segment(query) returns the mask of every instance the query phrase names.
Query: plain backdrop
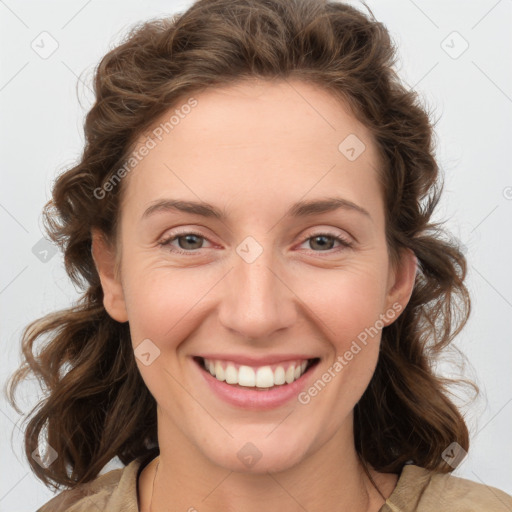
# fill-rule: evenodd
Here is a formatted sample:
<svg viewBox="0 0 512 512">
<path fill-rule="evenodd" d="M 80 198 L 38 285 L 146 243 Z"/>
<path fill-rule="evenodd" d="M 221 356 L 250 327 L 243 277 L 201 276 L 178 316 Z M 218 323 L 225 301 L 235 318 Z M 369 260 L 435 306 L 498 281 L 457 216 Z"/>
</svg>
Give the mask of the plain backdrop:
<svg viewBox="0 0 512 512">
<path fill-rule="evenodd" d="M 407 86 L 417 90 L 436 118 L 437 154 L 445 179 L 444 196 L 437 215 L 463 244 L 469 263 L 468 283 L 473 299 L 473 311 L 467 327 L 456 339 L 456 344 L 466 355 L 469 362 L 465 375 L 476 380 L 483 392 L 480 399 L 464 410 L 471 430 L 471 452 L 453 474 L 512 492 L 512 335 L 512 271 L 512 184 L 511 157 L 512 83 L 511 56 L 512 0 L 447 1 L 369 0 L 368 4 L 378 20 L 386 24 L 400 51 L 397 67 Z M 0 107 L 1 181 L 0 194 L 1 254 L 0 279 L 2 383 L 20 362 L 20 336 L 24 325 L 44 314 L 69 305 L 78 296 L 63 269 L 62 255 L 45 245 L 46 254 L 41 257 L 42 231 L 41 214 L 56 175 L 74 164 L 83 147 L 82 123 L 93 100 L 90 80 L 95 66 L 135 22 L 185 10 L 192 2 L 178 1 L 136 1 L 76 0 L 58 1 L 0 0 Z M 18 417 L 2 396 L 0 404 L 1 458 L 0 511 L 33 511 L 53 496 L 32 474 L 22 452 L 22 428 Z M 33 405 L 38 395 L 37 387 L 27 387 L 26 405 Z M 439 368 L 450 375 L 455 369 L 448 362 Z"/>
</svg>

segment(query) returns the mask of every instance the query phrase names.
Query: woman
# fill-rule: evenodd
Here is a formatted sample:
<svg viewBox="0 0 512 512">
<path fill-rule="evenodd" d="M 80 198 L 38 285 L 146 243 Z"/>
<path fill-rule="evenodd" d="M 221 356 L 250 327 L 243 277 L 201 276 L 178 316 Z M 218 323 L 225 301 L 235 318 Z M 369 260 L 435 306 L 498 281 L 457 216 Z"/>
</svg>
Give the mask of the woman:
<svg viewBox="0 0 512 512">
<path fill-rule="evenodd" d="M 85 120 L 86 146 L 80 163 L 59 177 L 45 213 L 50 237 L 63 248 L 68 275 L 85 289 L 79 304 L 39 320 L 26 330 L 23 342 L 26 364 L 14 378 L 12 391 L 30 371 L 42 380 L 49 393 L 28 422 L 25 447 L 33 470 L 48 486 L 68 487 L 39 511 L 269 510 L 433 511 L 452 510 L 509 510 L 512 499 L 502 491 L 450 475 L 468 449 L 468 430 L 460 413 L 447 396 L 448 381 L 433 374 L 432 360 L 462 328 L 469 314 L 465 256 L 430 220 L 440 194 L 430 120 L 413 93 L 404 88 L 392 70 L 394 51 L 384 26 L 345 4 L 306 0 L 200 0 L 181 16 L 144 23 L 101 60 L 95 79 L 96 102 Z M 116 456 L 126 467 L 99 475 L 101 469 Z M 36 352 L 34 342 L 47 334 L 50 341 Z M 37 443 L 46 434 L 47 451 Z"/>
</svg>

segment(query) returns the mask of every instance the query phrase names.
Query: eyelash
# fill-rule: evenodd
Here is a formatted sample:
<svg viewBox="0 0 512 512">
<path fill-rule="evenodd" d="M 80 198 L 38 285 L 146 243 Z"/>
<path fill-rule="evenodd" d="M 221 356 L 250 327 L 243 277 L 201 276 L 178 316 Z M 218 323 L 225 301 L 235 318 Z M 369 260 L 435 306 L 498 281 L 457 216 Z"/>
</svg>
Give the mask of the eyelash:
<svg viewBox="0 0 512 512">
<path fill-rule="evenodd" d="M 207 240 L 209 240 L 199 233 L 191 231 L 186 231 L 178 233 L 173 233 L 158 243 L 159 246 L 168 248 L 172 253 L 181 254 L 188 256 L 196 255 L 200 249 L 196 249 L 187 251 L 170 246 L 171 242 L 187 235 L 192 235 Z M 309 240 L 317 237 L 324 236 L 329 237 L 340 243 L 342 245 L 337 249 L 329 249 L 325 251 L 311 251 L 315 253 L 321 253 L 325 252 L 329 254 L 332 254 L 344 249 L 348 249 L 353 248 L 353 244 L 339 235 L 327 232 L 320 232 L 304 238 L 300 245 Z"/>
</svg>

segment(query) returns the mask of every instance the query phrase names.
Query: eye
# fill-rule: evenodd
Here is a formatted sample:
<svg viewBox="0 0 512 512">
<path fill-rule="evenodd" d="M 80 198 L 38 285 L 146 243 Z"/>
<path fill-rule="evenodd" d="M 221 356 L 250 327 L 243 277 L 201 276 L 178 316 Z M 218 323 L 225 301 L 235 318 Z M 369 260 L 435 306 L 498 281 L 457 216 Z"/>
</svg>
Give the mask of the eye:
<svg viewBox="0 0 512 512">
<path fill-rule="evenodd" d="M 306 238 L 302 243 L 310 242 L 310 246 L 313 250 L 313 252 L 337 252 L 344 249 L 353 247 L 353 245 L 350 241 L 343 237 L 339 235 L 331 233 L 318 233 L 313 235 Z M 336 249 L 333 251 L 333 244 L 337 242 L 340 244 L 341 248 Z M 319 248 L 319 250 L 315 249 Z"/>
<path fill-rule="evenodd" d="M 202 249 L 203 242 L 206 238 L 198 233 L 192 232 L 183 232 L 181 233 L 172 233 L 166 238 L 159 242 L 159 246 L 169 248 L 171 252 L 178 254 L 182 254 L 190 256 L 196 254 L 199 249 Z M 342 236 L 327 232 L 315 234 L 306 238 L 301 244 L 311 241 L 310 246 L 314 252 L 337 252 L 344 249 L 353 247 L 353 244 Z M 333 251 L 332 244 L 338 242 L 341 247 Z M 179 246 L 172 245 L 176 240 Z M 315 250 L 315 246 L 320 249 Z"/>
<path fill-rule="evenodd" d="M 194 255 L 198 249 L 201 249 L 202 241 L 207 239 L 200 234 L 193 232 L 184 232 L 182 233 L 175 233 L 166 238 L 159 243 L 159 246 L 169 248 L 171 252 L 179 254 Z M 175 241 L 178 241 L 179 248 L 174 245 L 170 245 Z"/>
</svg>

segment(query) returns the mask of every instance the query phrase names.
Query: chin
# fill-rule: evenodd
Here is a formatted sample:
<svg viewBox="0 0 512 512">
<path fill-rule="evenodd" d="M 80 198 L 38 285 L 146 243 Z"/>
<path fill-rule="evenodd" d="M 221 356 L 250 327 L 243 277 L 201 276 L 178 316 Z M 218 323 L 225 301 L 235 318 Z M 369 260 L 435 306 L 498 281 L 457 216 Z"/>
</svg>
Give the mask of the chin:
<svg viewBox="0 0 512 512">
<path fill-rule="evenodd" d="M 303 443 L 299 439 L 295 439 L 285 435 L 284 428 L 282 433 L 273 432 L 269 435 L 265 432 L 252 436 L 240 434 L 228 443 L 223 443 L 216 447 L 211 447 L 205 455 L 213 464 L 238 473 L 258 474 L 273 473 L 287 470 L 300 463 L 306 455 Z"/>
<path fill-rule="evenodd" d="M 265 453 L 261 452 L 261 458 L 254 457 L 253 461 L 242 462 L 237 455 L 233 456 L 225 453 L 219 454 L 219 459 L 210 459 L 213 463 L 230 471 L 255 475 L 259 474 L 276 473 L 288 470 L 298 464 L 302 459 L 301 455 L 281 451 L 277 453 Z"/>
</svg>

